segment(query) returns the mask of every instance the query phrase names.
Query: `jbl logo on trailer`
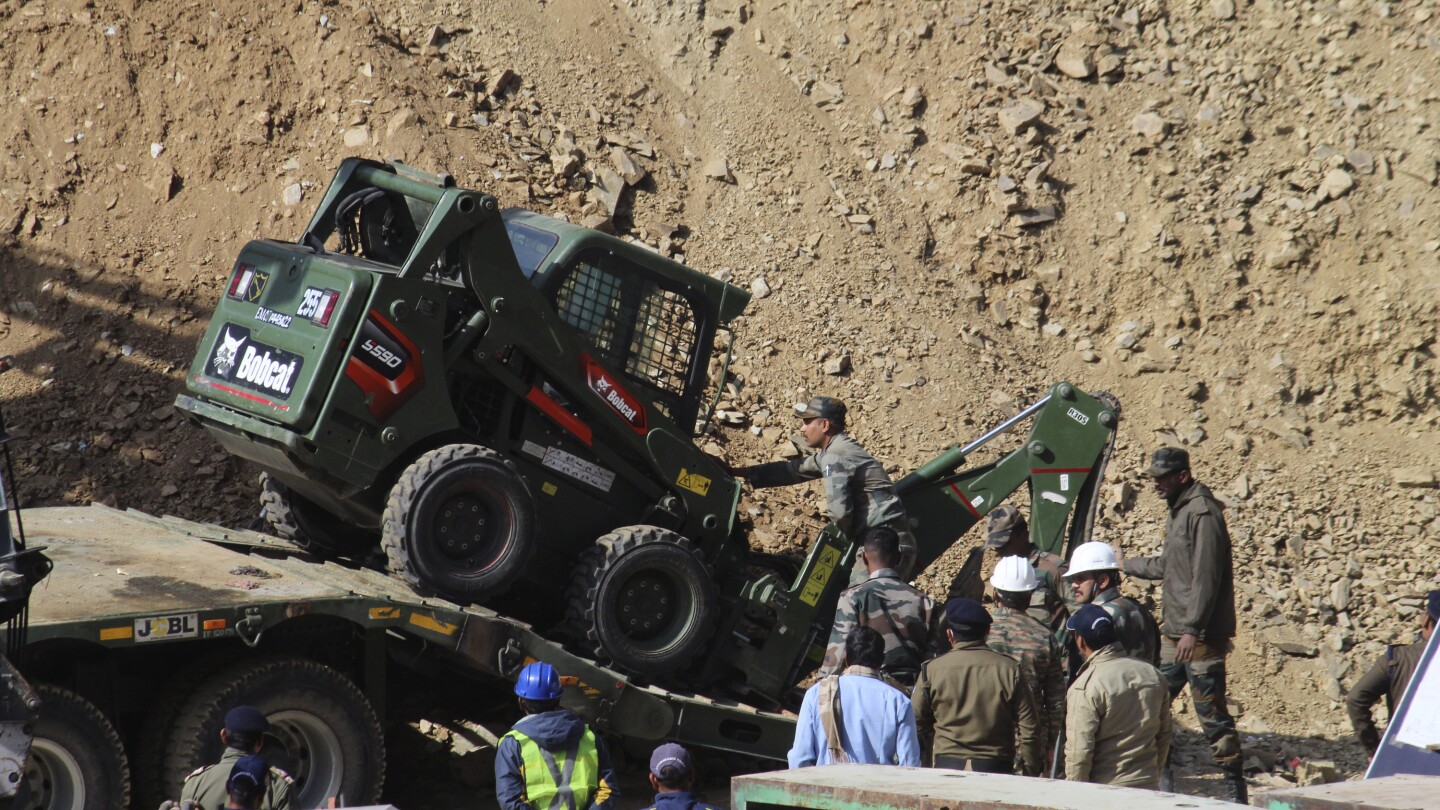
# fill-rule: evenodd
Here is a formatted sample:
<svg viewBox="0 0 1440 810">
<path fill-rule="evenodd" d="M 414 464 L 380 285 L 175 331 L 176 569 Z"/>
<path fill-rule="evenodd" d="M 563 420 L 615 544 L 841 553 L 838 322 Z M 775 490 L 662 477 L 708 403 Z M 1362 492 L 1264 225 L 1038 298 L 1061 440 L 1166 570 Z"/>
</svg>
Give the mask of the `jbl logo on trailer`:
<svg viewBox="0 0 1440 810">
<path fill-rule="evenodd" d="M 172 616 L 150 617 L 135 620 L 134 627 L 135 639 L 142 642 L 198 637 L 198 614 L 185 614 Z"/>
</svg>

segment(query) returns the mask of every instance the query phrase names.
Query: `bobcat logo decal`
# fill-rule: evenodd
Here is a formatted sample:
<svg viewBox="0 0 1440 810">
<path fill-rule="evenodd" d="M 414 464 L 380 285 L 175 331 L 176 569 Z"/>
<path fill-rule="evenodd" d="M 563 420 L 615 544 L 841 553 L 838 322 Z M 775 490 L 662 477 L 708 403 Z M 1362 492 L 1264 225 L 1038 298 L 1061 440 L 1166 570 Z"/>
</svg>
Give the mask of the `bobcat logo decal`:
<svg viewBox="0 0 1440 810">
<path fill-rule="evenodd" d="M 221 339 L 221 343 L 216 347 L 212 363 L 216 375 L 222 377 L 228 377 L 229 373 L 235 366 L 240 348 L 248 338 L 248 334 L 243 334 L 237 338 L 232 338 L 228 325 L 225 332 Z"/>
</svg>

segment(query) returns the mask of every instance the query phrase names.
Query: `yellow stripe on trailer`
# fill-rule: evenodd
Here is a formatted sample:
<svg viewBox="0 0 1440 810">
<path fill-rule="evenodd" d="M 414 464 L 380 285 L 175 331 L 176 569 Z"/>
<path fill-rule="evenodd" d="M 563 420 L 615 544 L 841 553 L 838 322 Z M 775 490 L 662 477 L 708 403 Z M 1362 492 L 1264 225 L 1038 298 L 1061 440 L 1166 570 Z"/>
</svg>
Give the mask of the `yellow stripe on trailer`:
<svg viewBox="0 0 1440 810">
<path fill-rule="evenodd" d="M 460 630 L 460 625 L 440 621 L 433 616 L 416 612 L 412 612 L 410 616 L 410 623 L 418 627 L 448 636 L 455 635 Z"/>
<path fill-rule="evenodd" d="M 132 639 L 134 631 L 132 626 L 124 626 L 122 627 L 102 628 L 99 633 L 99 637 L 101 641 L 110 641 Z"/>
</svg>

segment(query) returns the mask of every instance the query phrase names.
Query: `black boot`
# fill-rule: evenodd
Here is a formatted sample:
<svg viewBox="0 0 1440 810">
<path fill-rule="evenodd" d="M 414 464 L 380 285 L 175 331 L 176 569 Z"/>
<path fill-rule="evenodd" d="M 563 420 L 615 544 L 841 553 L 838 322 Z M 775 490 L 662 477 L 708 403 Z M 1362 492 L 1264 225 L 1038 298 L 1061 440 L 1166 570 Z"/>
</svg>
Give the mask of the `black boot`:
<svg viewBox="0 0 1440 810">
<path fill-rule="evenodd" d="M 1174 792 L 1174 775 L 1172 767 L 1167 763 L 1162 769 L 1159 779 L 1158 790 L 1166 793 Z"/>
<path fill-rule="evenodd" d="M 1248 805 L 1248 786 L 1242 769 L 1238 767 L 1234 769 L 1227 769 L 1224 773 L 1223 779 L 1225 788 L 1224 797 L 1227 801 L 1243 805 Z"/>
</svg>

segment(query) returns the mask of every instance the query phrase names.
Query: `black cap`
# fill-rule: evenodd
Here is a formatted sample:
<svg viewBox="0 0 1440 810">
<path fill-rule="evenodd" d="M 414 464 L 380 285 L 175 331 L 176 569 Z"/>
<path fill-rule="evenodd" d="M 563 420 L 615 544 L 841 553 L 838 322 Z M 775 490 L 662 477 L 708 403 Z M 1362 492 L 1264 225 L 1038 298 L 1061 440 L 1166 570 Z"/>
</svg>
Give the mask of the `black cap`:
<svg viewBox="0 0 1440 810">
<path fill-rule="evenodd" d="M 1182 448 L 1166 447 L 1158 450 L 1153 454 L 1151 466 L 1145 471 L 1147 475 L 1153 478 L 1162 477 L 1183 470 L 1190 469 L 1190 460 L 1188 452 Z"/>
<path fill-rule="evenodd" d="M 241 705 L 233 708 L 226 714 L 224 725 L 225 729 L 232 734 L 240 734 L 257 736 L 268 732 L 270 725 L 264 714 L 254 707 L 247 705 Z"/>
<path fill-rule="evenodd" d="M 846 419 L 847 409 L 843 402 L 835 398 L 823 396 L 817 396 L 810 399 L 806 406 L 802 409 L 797 409 L 797 416 L 802 419 L 817 418 L 823 418 L 843 425 Z"/>
<path fill-rule="evenodd" d="M 993 549 L 1003 548 L 1009 541 L 1015 529 L 1025 530 L 1027 523 L 1016 506 L 1003 504 L 990 511 L 986 547 Z"/>
<path fill-rule="evenodd" d="M 977 600 L 960 597 L 949 600 L 945 606 L 946 617 L 952 628 L 968 627 L 973 629 L 988 628 L 992 623 L 992 619 L 989 613 Z"/>
<path fill-rule="evenodd" d="M 1068 618 L 1066 625 L 1069 629 L 1085 639 L 1090 647 L 1095 648 L 1113 642 L 1115 638 L 1115 629 L 1113 621 L 1107 612 L 1100 606 L 1091 603 L 1083 605 Z"/>
<path fill-rule="evenodd" d="M 1435 621 L 1440 622 L 1440 590 L 1431 590 L 1427 596 L 1427 614 Z"/>
</svg>

